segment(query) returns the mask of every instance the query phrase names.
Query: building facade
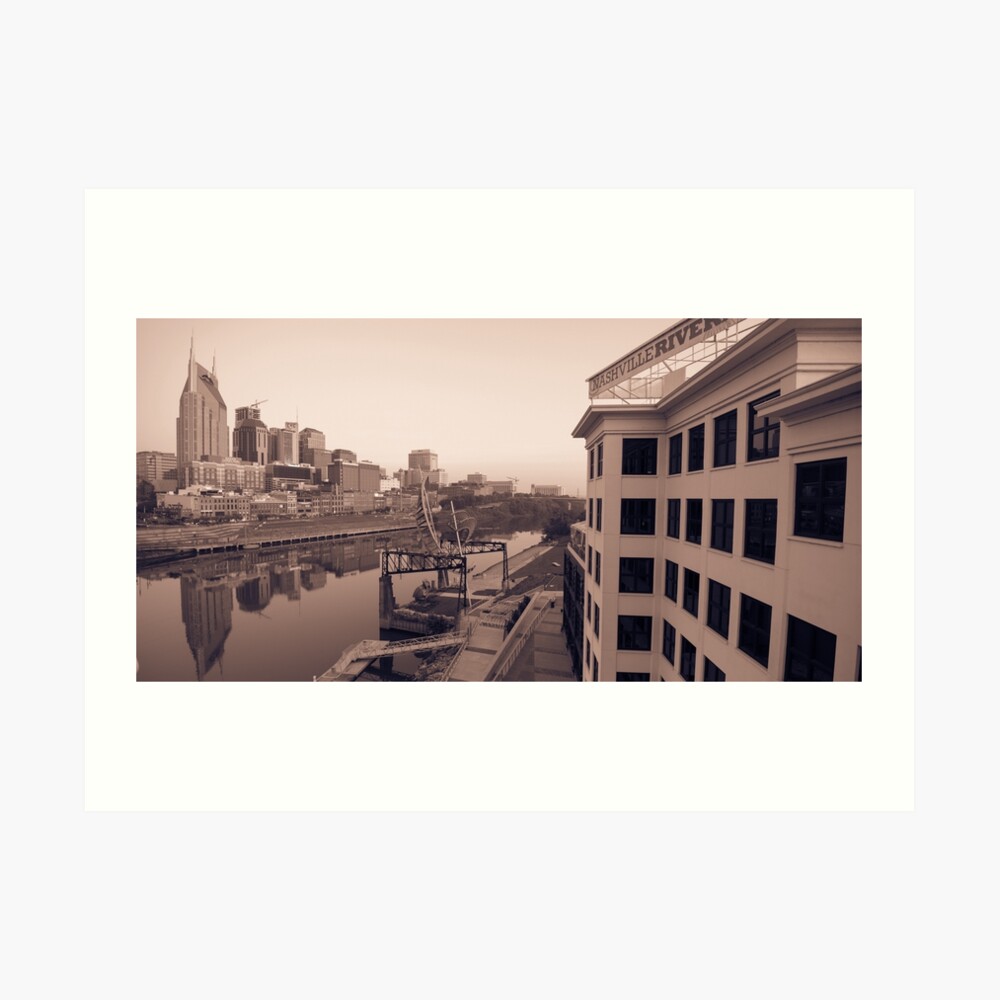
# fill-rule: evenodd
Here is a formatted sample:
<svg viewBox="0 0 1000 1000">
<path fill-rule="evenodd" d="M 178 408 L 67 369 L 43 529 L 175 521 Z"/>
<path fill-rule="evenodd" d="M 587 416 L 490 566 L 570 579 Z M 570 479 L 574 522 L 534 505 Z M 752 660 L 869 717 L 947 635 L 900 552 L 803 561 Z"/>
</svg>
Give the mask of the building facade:
<svg viewBox="0 0 1000 1000">
<path fill-rule="evenodd" d="M 265 467 L 236 458 L 227 458 L 220 461 L 200 461 L 190 462 L 178 468 L 178 488 L 186 488 L 194 486 L 206 486 L 224 490 L 261 491 L 265 489 Z"/>
<path fill-rule="evenodd" d="M 531 495 L 536 496 L 543 496 L 558 497 L 562 495 L 562 490 L 559 485 L 537 484 L 531 484 Z"/>
<path fill-rule="evenodd" d="M 154 451 L 145 451 L 136 453 L 136 480 L 154 483 L 158 480 L 170 479 L 177 480 L 177 454 Z"/>
<path fill-rule="evenodd" d="M 766 320 L 708 362 L 677 370 L 658 383 L 667 392 L 644 401 L 595 400 L 572 433 L 586 443 L 588 484 L 584 570 L 584 680 L 639 681 L 861 680 L 861 322 L 856 320 Z"/>
</svg>

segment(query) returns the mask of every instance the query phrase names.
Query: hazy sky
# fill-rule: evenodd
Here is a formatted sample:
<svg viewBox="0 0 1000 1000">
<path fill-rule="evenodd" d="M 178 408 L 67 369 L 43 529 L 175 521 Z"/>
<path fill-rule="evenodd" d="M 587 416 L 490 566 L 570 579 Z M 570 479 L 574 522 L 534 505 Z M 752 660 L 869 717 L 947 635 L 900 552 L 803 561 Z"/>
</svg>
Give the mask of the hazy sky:
<svg viewBox="0 0 1000 1000">
<path fill-rule="evenodd" d="M 585 489 L 584 445 L 569 435 L 588 405 L 587 378 L 672 324 L 673 319 L 579 320 L 274 320 L 156 319 L 137 323 L 137 450 L 176 451 L 175 422 L 193 333 L 196 359 L 210 370 L 214 353 L 220 390 L 227 405 L 231 441 L 236 408 L 262 399 L 261 418 L 270 428 L 294 420 L 325 432 L 327 448 L 347 448 L 393 472 L 407 465 L 408 451 L 427 448 L 436 451 L 451 483 L 479 471 L 493 479 L 518 478 L 520 490 L 527 491 L 533 483 L 561 485 L 569 496 Z"/>
</svg>

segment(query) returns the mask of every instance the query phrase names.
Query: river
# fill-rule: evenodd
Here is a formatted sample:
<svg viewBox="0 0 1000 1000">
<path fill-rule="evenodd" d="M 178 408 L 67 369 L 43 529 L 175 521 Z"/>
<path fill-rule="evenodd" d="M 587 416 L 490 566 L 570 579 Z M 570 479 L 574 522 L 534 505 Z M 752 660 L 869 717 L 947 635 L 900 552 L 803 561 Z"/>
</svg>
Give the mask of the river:
<svg viewBox="0 0 1000 1000">
<path fill-rule="evenodd" d="M 382 549 L 416 548 L 416 536 L 397 534 L 342 541 L 305 544 L 199 557 L 139 571 L 137 575 L 137 679 L 141 681 L 310 681 L 333 665 L 346 647 L 362 639 L 379 637 L 378 592 Z M 423 578 L 434 582 L 436 573 L 398 575 L 392 579 L 397 601 L 405 604 Z M 540 531 L 490 535 L 507 542 L 510 557 L 541 541 Z M 499 561 L 497 552 L 470 556 L 470 575 Z M 398 656 L 392 671 L 379 671 L 385 679 L 397 679 L 396 670 L 405 669 L 409 662 Z"/>
</svg>

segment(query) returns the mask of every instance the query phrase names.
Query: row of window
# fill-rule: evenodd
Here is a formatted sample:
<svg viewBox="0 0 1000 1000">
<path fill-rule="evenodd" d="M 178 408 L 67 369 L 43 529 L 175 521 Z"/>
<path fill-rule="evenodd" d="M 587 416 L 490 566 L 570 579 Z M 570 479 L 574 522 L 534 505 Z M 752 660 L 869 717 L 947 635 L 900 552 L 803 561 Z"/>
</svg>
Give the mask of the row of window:
<svg viewBox="0 0 1000 1000">
<path fill-rule="evenodd" d="M 603 517 L 603 498 L 596 498 L 596 530 L 601 532 Z M 588 527 L 595 527 L 595 498 L 590 498 L 588 502 Z"/>
<path fill-rule="evenodd" d="M 842 542 L 845 511 L 847 458 L 796 464 L 795 507 L 793 533 L 798 536 Z M 773 563 L 777 518 L 777 499 L 756 498 L 745 501 L 744 556 Z M 620 529 L 621 534 L 655 535 L 656 500 L 648 498 L 623 498 L 621 502 Z M 722 551 L 733 552 L 734 499 L 712 499 L 711 503 L 710 546 Z M 703 534 L 704 500 L 693 498 L 686 501 L 685 540 L 701 545 Z M 681 499 L 670 497 L 667 501 L 666 536 L 679 539 L 681 526 Z"/>
<path fill-rule="evenodd" d="M 836 636 L 826 630 L 788 614 L 784 680 L 789 681 L 832 681 L 836 654 Z M 771 607 L 746 595 L 741 595 L 741 603 L 738 648 L 764 667 L 768 667 L 771 626 Z M 677 628 L 663 618 L 662 656 L 671 664 L 677 666 L 680 674 L 686 680 L 695 680 L 696 647 L 682 634 L 678 659 Z M 618 615 L 618 650 L 649 651 L 652 647 L 653 618 L 649 616 Z M 725 673 L 706 657 L 705 680 L 725 680 Z M 725 635 L 728 635 L 728 588 L 722 588 L 727 591 L 725 598 Z"/>
<path fill-rule="evenodd" d="M 760 405 L 779 396 L 779 392 L 775 391 L 750 403 L 747 408 L 746 461 L 751 462 L 778 456 L 780 443 L 780 423 L 775 419 L 763 416 L 758 412 Z M 718 468 L 736 464 L 738 429 L 738 410 L 734 409 L 713 419 L 713 467 Z M 657 471 L 657 438 L 625 438 L 622 443 L 622 475 L 655 475 Z M 704 470 L 705 446 L 705 423 L 688 429 L 688 473 Z M 678 475 L 682 472 L 684 432 L 670 436 L 668 447 L 668 475 Z M 603 441 L 590 451 L 589 479 L 600 478 L 603 474 Z"/>
</svg>

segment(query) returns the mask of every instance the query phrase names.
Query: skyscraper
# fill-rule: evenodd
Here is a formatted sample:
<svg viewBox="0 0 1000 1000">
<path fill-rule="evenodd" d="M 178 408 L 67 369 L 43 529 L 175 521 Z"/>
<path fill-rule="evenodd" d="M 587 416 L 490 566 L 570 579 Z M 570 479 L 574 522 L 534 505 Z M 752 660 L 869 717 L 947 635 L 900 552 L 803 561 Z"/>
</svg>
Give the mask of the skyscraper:
<svg viewBox="0 0 1000 1000">
<path fill-rule="evenodd" d="M 229 455 L 229 435 L 227 419 L 227 408 L 220 392 L 214 364 L 211 372 L 196 362 L 192 337 L 187 377 L 180 399 L 177 423 L 177 468 L 196 461 L 211 460 L 218 461 Z"/>
<path fill-rule="evenodd" d="M 408 467 L 411 469 L 418 469 L 426 473 L 436 470 L 438 467 L 438 454 L 426 449 L 413 450 L 409 452 L 408 461 Z"/>
<path fill-rule="evenodd" d="M 248 406 L 236 408 L 236 424 L 233 435 L 233 455 L 250 462 L 262 465 L 267 464 L 269 449 L 269 438 L 267 426 L 261 421 L 259 407 Z"/>
</svg>

